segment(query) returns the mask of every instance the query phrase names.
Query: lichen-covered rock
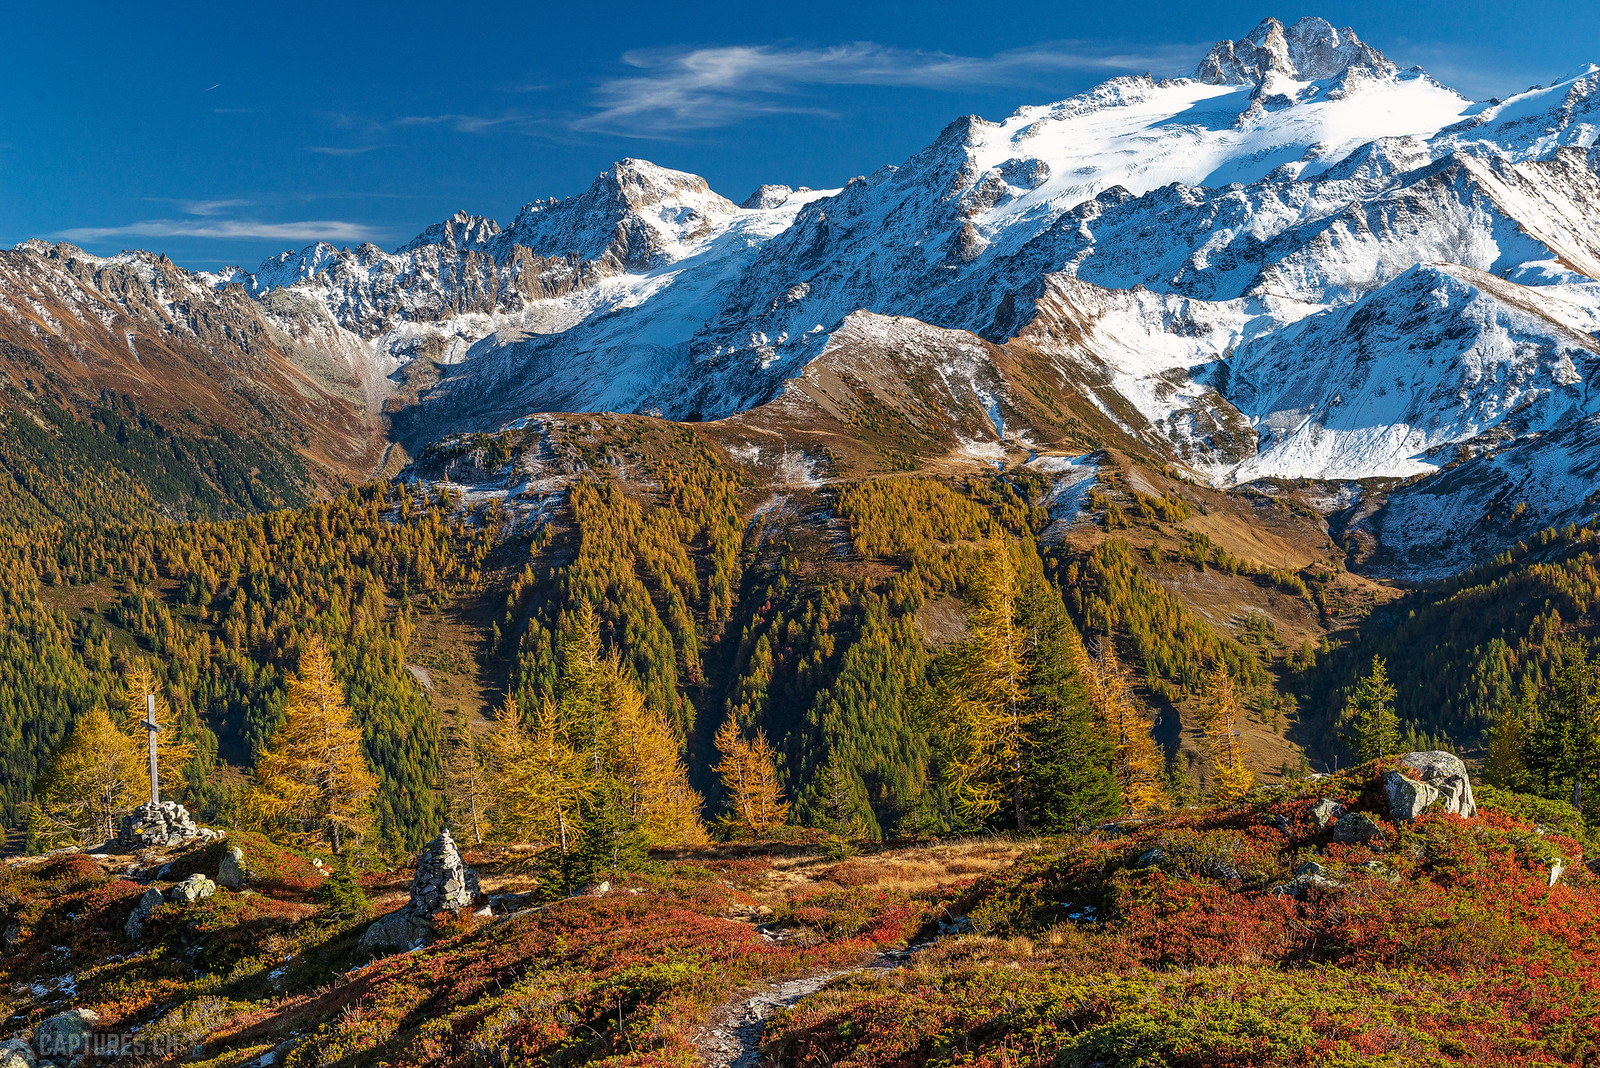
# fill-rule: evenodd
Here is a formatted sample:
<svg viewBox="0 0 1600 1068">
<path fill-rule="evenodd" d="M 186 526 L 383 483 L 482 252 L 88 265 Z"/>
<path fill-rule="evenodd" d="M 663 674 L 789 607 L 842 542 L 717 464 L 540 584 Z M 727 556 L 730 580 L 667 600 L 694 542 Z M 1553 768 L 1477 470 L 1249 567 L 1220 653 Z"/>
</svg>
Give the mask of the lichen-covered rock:
<svg viewBox="0 0 1600 1068">
<path fill-rule="evenodd" d="M 1363 813 L 1355 812 L 1346 814 L 1338 819 L 1333 828 L 1333 840 L 1343 843 L 1365 843 L 1381 835 L 1381 828 L 1372 818 Z"/>
<path fill-rule="evenodd" d="M 99 1021 L 98 1014 L 86 1009 L 77 1009 L 52 1016 L 40 1023 L 35 1029 L 33 1037 L 33 1049 L 39 1060 L 65 1066 L 88 1051 L 95 1024 Z"/>
<path fill-rule="evenodd" d="M 36 1068 L 37 1060 L 28 1043 L 19 1039 L 10 1039 L 0 1043 L 0 1068 Z"/>
<path fill-rule="evenodd" d="M 1440 796 L 1440 791 L 1428 783 L 1408 777 L 1403 771 L 1388 771 L 1384 777 L 1385 796 L 1390 819 L 1397 822 L 1409 822 L 1423 814 Z"/>
<path fill-rule="evenodd" d="M 165 898 L 159 890 L 152 887 L 146 890 L 126 922 L 124 928 L 125 934 L 130 941 L 135 941 L 142 936 L 144 924 L 152 912 L 165 902 Z"/>
<path fill-rule="evenodd" d="M 197 873 L 188 877 L 174 885 L 169 894 L 170 900 L 176 903 L 191 904 L 214 895 L 217 889 L 217 884 L 205 876 Z"/>
<path fill-rule="evenodd" d="M 1439 810 L 1469 818 L 1476 817 L 1477 811 L 1467 768 L 1463 761 L 1453 754 L 1441 751 L 1425 751 L 1406 754 L 1399 759 L 1400 764 L 1419 773 L 1421 781 L 1438 791 Z"/>
<path fill-rule="evenodd" d="M 1312 805 L 1309 811 L 1310 817 L 1319 830 L 1328 830 L 1345 812 L 1344 806 L 1335 800 L 1324 798 Z"/>
<path fill-rule="evenodd" d="M 113 845 L 125 851 L 131 851 L 172 846 L 199 839 L 201 832 L 184 806 L 170 801 L 163 801 L 159 805 L 148 802 L 139 806 L 124 818 L 120 832 Z"/>
<path fill-rule="evenodd" d="M 244 852 L 239 846 L 231 846 L 224 853 L 219 864 L 217 883 L 221 886 L 234 891 L 243 889 L 247 878 L 244 862 Z"/>
</svg>

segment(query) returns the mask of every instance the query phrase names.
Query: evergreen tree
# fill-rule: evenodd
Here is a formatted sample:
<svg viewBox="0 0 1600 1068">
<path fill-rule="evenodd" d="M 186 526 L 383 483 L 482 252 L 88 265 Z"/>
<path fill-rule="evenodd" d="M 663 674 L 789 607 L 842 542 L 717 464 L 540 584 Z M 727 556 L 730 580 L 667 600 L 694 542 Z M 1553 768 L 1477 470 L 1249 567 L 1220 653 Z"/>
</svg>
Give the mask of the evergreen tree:
<svg viewBox="0 0 1600 1068">
<path fill-rule="evenodd" d="M 362 920 L 371 916 L 371 906 L 347 858 L 341 857 L 318 891 L 317 898 L 328 911 L 330 917 L 339 920 Z"/>
<path fill-rule="evenodd" d="M 83 847 L 115 837 L 121 817 L 148 797 L 148 766 L 140 747 L 116 728 L 105 710 L 97 706 L 82 715 L 65 741 L 54 753 L 35 785 L 35 795 L 30 824 L 30 838 L 34 847 L 45 850 L 71 845 Z"/>
<path fill-rule="evenodd" d="M 1539 716 L 1539 693 L 1530 673 L 1523 677 L 1519 700 L 1504 708 L 1491 729 L 1483 771 L 1485 783 L 1495 787 L 1518 792 L 1531 792 L 1536 788 L 1530 766 L 1534 741 L 1533 728 Z"/>
<path fill-rule="evenodd" d="M 296 676 L 291 680 L 283 723 L 270 739 L 256 764 L 256 801 L 260 812 L 271 822 L 283 828 L 292 839 L 307 844 L 325 842 L 337 856 L 350 840 L 362 837 L 371 827 L 371 799 L 378 782 L 363 754 L 361 732 L 354 722 L 324 643 L 314 636 L 306 640 Z"/>
<path fill-rule="evenodd" d="M 149 696 L 155 696 L 155 720 L 160 728 L 156 735 L 159 785 L 164 798 L 187 800 L 188 784 L 184 773 L 195 757 L 195 746 L 184 740 L 165 693 L 148 660 L 135 656 L 129 662 L 123 676 L 123 683 L 119 699 L 119 727 L 143 750 L 148 744 L 148 731 L 143 725 L 149 713 Z"/>
<path fill-rule="evenodd" d="M 1212 798 L 1220 802 L 1229 802 L 1243 797 L 1255 784 L 1255 776 L 1244 763 L 1243 750 L 1236 724 L 1243 712 L 1233 679 L 1223 664 L 1217 663 L 1207 675 L 1198 711 L 1203 747 L 1212 767 Z"/>
<path fill-rule="evenodd" d="M 1057 589 L 1039 580 L 1024 589 L 1019 609 L 1019 623 L 1029 635 L 1028 701 L 1031 707 L 1031 725 L 1025 748 L 1025 803 L 1030 824 L 1046 832 L 1062 832 L 1121 814 L 1123 798 L 1113 775 L 1114 749 L 1100 725 L 1074 657 L 1082 642 L 1068 617 Z"/>
<path fill-rule="evenodd" d="M 1152 723 L 1134 695 L 1131 678 L 1119 662 L 1109 635 L 1098 641 L 1095 655 L 1091 657 L 1075 630 L 1066 636 L 1071 656 L 1088 691 L 1090 701 L 1102 728 L 1113 744 L 1112 773 L 1120 794 L 1124 811 L 1134 816 L 1147 816 L 1164 808 L 1163 760 L 1151 733 Z"/>
<path fill-rule="evenodd" d="M 1397 718 L 1394 709 L 1395 689 L 1388 680 L 1386 663 L 1382 657 L 1373 656 L 1370 673 L 1361 679 L 1345 707 L 1345 719 L 1352 726 L 1345 738 L 1362 762 L 1394 755 L 1400 751 L 1400 738 Z"/>
<path fill-rule="evenodd" d="M 1570 783 L 1570 805 L 1581 812 L 1589 787 L 1600 775 L 1596 760 L 1600 758 L 1600 660 L 1582 638 L 1569 637 L 1556 641 L 1554 652 L 1558 665 L 1541 701 L 1539 737 L 1540 761 L 1553 772 L 1550 777 L 1558 784 Z"/>
<path fill-rule="evenodd" d="M 783 823 L 787 817 L 789 805 L 784 799 L 778 782 L 775 755 L 763 732 L 758 730 L 754 740 L 745 739 L 731 713 L 724 721 L 716 736 L 716 746 L 721 758 L 715 769 L 721 779 L 726 795 L 727 814 L 722 822 L 736 832 L 758 840 Z"/>
<path fill-rule="evenodd" d="M 444 750 L 443 773 L 450 824 L 457 838 L 480 846 L 484 843 L 488 809 L 492 801 L 480 747 L 473 734 L 470 715 L 465 709 L 456 712 Z"/>
</svg>

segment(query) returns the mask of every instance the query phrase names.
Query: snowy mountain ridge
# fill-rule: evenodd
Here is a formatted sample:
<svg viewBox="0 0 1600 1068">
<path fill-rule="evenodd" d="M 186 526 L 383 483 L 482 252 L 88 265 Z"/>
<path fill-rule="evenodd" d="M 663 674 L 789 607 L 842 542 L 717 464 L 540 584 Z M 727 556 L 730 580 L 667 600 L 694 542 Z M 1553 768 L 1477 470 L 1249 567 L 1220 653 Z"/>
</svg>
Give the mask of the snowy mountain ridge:
<svg viewBox="0 0 1600 1068">
<path fill-rule="evenodd" d="M 1261 478 L 1338 480 L 1439 478 L 1557 438 L 1590 450 L 1600 418 L 1600 66 L 1502 100 L 1471 102 L 1416 67 L 1405 71 L 1351 31 L 1308 17 L 1286 27 L 1274 18 L 1210 49 L 1191 78 L 1118 77 L 1060 103 L 1022 108 L 999 122 L 961 117 L 911 158 L 821 192 L 767 184 L 736 205 L 697 176 L 629 158 L 609 167 L 579 196 L 531 202 L 507 225 L 461 211 L 393 251 L 316 244 L 243 270 L 193 276 L 197 288 L 251 298 L 274 329 L 352 369 L 406 442 L 495 427 L 531 412 L 618 410 L 701 420 L 740 416 L 791 394 L 817 360 L 896 361 L 886 381 L 921 381 L 902 352 L 939 371 L 937 389 L 994 417 L 961 422 L 960 436 L 993 435 L 965 453 L 1030 448 L 1002 373 L 972 369 L 1024 350 L 1057 389 L 1087 401 L 1120 431 L 1221 485 Z M 1493 469 L 1508 494 L 1529 478 L 1530 514 L 1553 521 L 1585 514 L 1571 477 L 1533 476 L 1562 466 L 1542 444 L 1538 460 Z M 1415 516 L 1393 529 L 1440 540 L 1453 519 L 1426 536 Z"/>
</svg>

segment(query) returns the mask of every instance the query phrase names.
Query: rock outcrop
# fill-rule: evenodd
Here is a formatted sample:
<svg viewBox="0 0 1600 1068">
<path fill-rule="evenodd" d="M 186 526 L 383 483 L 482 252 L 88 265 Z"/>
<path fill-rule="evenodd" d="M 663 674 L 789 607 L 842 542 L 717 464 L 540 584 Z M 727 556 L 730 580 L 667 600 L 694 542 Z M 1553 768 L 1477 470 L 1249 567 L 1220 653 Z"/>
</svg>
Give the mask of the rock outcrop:
<svg viewBox="0 0 1600 1068">
<path fill-rule="evenodd" d="M 1453 754 L 1441 751 L 1412 752 L 1400 758 L 1400 765 L 1419 772 L 1421 781 L 1436 790 L 1440 811 L 1471 818 L 1478 815 L 1467 767 L 1461 759 Z"/>
<path fill-rule="evenodd" d="M 478 879 L 475 872 L 464 864 L 449 831 L 445 830 L 425 848 L 419 857 L 408 903 L 399 910 L 375 921 L 362 936 L 359 944 L 362 950 L 371 954 L 412 948 L 426 940 L 436 914 L 445 911 L 458 911 L 470 907 L 478 896 Z"/>
<path fill-rule="evenodd" d="M 31 1048 L 26 1041 L 18 1039 L 11 1039 L 0 1043 L 0 1068 L 36 1068 L 37 1061 Z"/>
</svg>

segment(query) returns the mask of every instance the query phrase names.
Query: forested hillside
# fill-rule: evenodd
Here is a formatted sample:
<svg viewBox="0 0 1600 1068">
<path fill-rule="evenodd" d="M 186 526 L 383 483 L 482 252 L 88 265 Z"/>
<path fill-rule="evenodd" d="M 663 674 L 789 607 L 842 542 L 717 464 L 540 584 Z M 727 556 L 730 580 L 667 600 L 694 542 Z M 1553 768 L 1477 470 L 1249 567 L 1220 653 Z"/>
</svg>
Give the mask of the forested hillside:
<svg viewBox="0 0 1600 1068">
<path fill-rule="evenodd" d="M 1500 711 L 1547 676 L 1545 642 L 1593 623 L 1597 594 L 1593 529 L 1552 532 L 1448 583 L 1403 594 L 1347 573 L 1318 518 L 1292 494 L 1225 493 L 1187 483 L 1174 470 L 1103 452 L 1065 474 L 1037 464 L 826 481 L 782 479 L 730 455 L 715 431 L 636 417 L 604 417 L 451 440 L 422 454 L 415 472 L 436 481 L 370 485 L 324 502 L 224 522 L 106 522 L 93 512 L 66 523 L 21 511 L 0 542 L 6 625 L 0 644 L 0 795 L 13 822 L 47 756 L 83 712 L 112 699 L 130 662 L 153 665 L 183 736 L 195 745 L 186 799 L 210 818 L 228 818 L 249 768 L 282 718 L 286 679 L 311 634 L 327 642 L 380 780 L 377 831 L 388 849 L 415 848 L 441 825 L 443 723 L 460 715 L 482 736 L 505 701 L 529 711 L 561 691 L 563 640 L 586 605 L 642 696 L 675 730 L 694 786 L 719 810 L 715 736 L 725 722 L 773 741 L 780 786 L 799 824 L 855 827 L 872 837 L 970 824 L 950 786 L 953 756 L 928 725 L 928 696 L 959 660 L 972 632 L 973 582 L 989 544 L 1007 545 L 1026 630 L 1059 605 L 1076 636 L 1124 662 L 1163 754 L 1160 789 L 1178 800 L 1214 790 L 1216 769 L 1200 714 L 1218 670 L 1238 694 L 1241 760 L 1269 779 L 1352 757 L 1341 737 L 1346 699 L 1375 653 L 1389 660 L 1403 737 L 1416 745 L 1479 748 Z M 1089 700 L 1070 685 L 1064 709 Z"/>
</svg>

